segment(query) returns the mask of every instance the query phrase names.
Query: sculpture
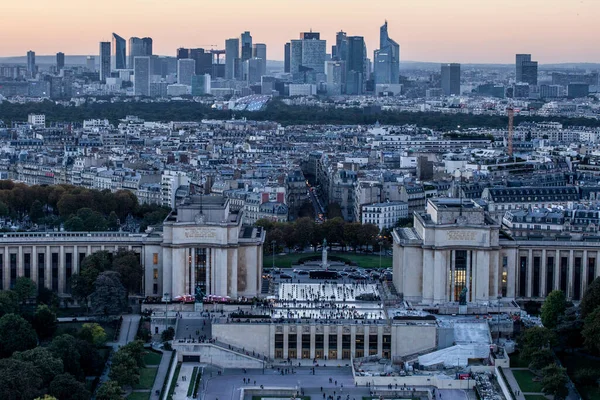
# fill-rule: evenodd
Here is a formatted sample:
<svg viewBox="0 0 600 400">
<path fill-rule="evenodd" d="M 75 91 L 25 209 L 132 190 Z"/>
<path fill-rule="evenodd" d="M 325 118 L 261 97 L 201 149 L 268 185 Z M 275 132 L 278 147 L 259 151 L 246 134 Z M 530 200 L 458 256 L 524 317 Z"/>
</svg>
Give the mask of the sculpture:
<svg viewBox="0 0 600 400">
<path fill-rule="evenodd" d="M 464 286 L 460 293 L 459 298 L 459 305 L 467 305 L 467 288 L 465 287 Z"/>
</svg>

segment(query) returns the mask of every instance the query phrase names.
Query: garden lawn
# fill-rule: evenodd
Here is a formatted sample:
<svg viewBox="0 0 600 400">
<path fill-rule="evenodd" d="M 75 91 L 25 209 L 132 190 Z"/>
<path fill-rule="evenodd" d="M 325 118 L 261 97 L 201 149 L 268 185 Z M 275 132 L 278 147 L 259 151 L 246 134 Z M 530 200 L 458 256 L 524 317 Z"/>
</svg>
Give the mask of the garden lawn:
<svg viewBox="0 0 600 400">
<path fill-rule="evenodd" d="M 521 360 L 519 351 L 514 353 L 510 355 L 510 367 L 513 368 L 528 368 L 528 364 L 525 363 Z"/>
<path fill-rule="evenodd" d="M 379 268 L 380 259 L 380 255 L 354 253 L 352 252 L 332 252 L 327 255 L 338 257 L 349 264 L 353 263 L 362 268 Z M 300 259 L 310 257 L 318 257 L 320 261 L 321 252 L 314 252 L 312 253 L 293 253 L 282 255 L 275 255 L 275 266 L 282 268 L 289 268 L 293 265 L 296 265 Z M 392 268 L 392 256 L 385 256 L 381 256 L 381 264 L 382 268 Z M 271 255 L 264 255 L 263 260 L 263 268 L 271 268 L 273 261 Z"/>
<path fill-rule="evenodd" d="M 512 372 L 519 385 L 522 392 L 542 392 L 542 386 L 541 382 L 535 382 L 532 380 L 535 376 L 531 371 L 527 370 L 512 370 Z"/>
<path fill-rule="evenodd" d="M 145 365 L 156 365 L 160 364 L 162 356 L 162 354 L 156 353 L 152 351 L 151 351 L 144 353 L 144 361 Z"/>
<path fill-rule="evenodd" d="M 133 389 L 152 389 L 156 375 L 157 375 L 158 368 L 144 368 L 140 369 L 140 379 L 138 384 L 133 385 Z"/>
<path fill-rule="evenodd" d="M 526 400 L 547 400 L 548 398 L 543 395 L 524 395 Z"/>
<path fill-rule="evenodd" d="M 127 400 L 149 400 L 151 392 L 150 394 L 149 390 L 148 392 L 133 392 L 129 395 L 127 396 Z"/>
</svg>

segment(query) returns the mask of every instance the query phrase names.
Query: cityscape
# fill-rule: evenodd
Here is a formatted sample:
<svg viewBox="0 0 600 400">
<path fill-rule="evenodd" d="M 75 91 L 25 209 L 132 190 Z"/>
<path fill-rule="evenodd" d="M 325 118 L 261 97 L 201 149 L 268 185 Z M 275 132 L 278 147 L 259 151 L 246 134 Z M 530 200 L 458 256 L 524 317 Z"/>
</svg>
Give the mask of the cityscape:
<svg viewBox="0 0 600 400">
<path fill-rule="evenodd" d="M 556 40 L 555 56 L 548 53 L 553 33 L 540 46 L 507 31 L 500 51 L 505 63 L 477 62 L 478 48 L 467 59 L 463 48 L 450 59 L 446 48 L 464 47 L 465 39 L 448 35 L 427 44 L 444 50 L 421 61 L 413 56 L 415 39 L 405 32 L 421 22 L 434 31 L 452 27 L 452 12 L 440 29 L 438 19 L 450 4 L 432 0 L 430 21 L 413 21 L 382 10 L 363 10 L 352 0 L 325 29 L 321 21 L 332 11 L 324 4 L 321 17 L 304 18 L 314 6 L 309 0 L 296 16 L 307 27 L 289 36 L 298 23 L 287 10 L 288 27 L 279 27 L 279 8 L 258 0 L 254 10 L 240 5 L 237 14 L 248 11 L 246 26 L 233 11 L 229 23 L 207 12 L 198 30 L 214 27 L 211 34 L 190 36 L 184 46 L 157 25 L 154 31 L 130 24 L 145 35 L 127 36 L 118 21 L 103 21 L 104 34 L 83 54 L 77 37 L 57 42 L 49 32 L 52 47 L 65 50 L 49 55 L 47 41 L 15 34 L 23 51 L 14 54 L 15 42 L 0 44 L 0 399 L 19 400 L 395 400 L 597 400 L 600 390 L 600 63 L 575 57 Z M 595 4 L 564 6 L 549 0 L 541 12 L 549 21 L 560 13 L 575 32 L 588 26 Z M 149 16 L 165 8 L 150 3 L 135 10 Z M 488 18 L 480 4 L 464 15 Z M 419 12 L 413 1 L 406 1 L 407 17 Z M 262 22 L 268 15 L 274 26 L 268 35 Z M 95 20 L 81 36 L 96 35 Z M 13 5 L 18 18 L 25 6 Z M 124 1 L 123 14 L 134 2 Z"/>
</svg>

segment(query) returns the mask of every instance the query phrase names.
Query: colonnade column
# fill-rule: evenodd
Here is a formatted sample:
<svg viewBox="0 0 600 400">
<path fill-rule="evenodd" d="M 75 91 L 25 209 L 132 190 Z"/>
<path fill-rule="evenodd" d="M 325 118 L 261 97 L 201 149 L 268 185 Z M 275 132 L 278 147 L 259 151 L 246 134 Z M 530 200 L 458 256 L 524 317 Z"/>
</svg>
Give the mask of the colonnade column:
<svg viewBox="0 0 600 400">
<path fill-rule="evenodd" d="M 574 276 L 574 250 L 570 249 L 572 250 L 569 250 L 568 269 L 567 278 L 566 277 L 567 283 L 567 296 L 568 300 L 573 298 Z"/>
<path fill-rule="evenodd" d="M 526 284 L 526 297 L 530 298 L 532 297 L 533 277 L 533 250 L 529 248 L 528 253 L 527 259 Z"/>
<path fill-rule="evenodd" d="M 588 254 L 587 250 L 584 250 L 583 253 L 582 260 L 580 268 L 581 268 L 580 275 L 581 273 L 581 279 L 580 300 L 583 295 L 587 286 L 587 281 L 588 259 Z"/>
<path fill-rule="evenodd" d="M 541 272 L 540 277 L 541 275 L 540 289 L 539 293 L 541 298 L 544 298 L 546 295 L 547 270 L 547 263 L 546 248 L 542 249 L 541 262 Z"/>
<path fill-rule="evenodd" d="M 467 296 L 466 301 L 467 303 L 471 301 L 471 270 L 470 266 L 471 260 L 471 251 L 467 249 L 466 254 L 467 254 L 466 261 L 466 282 L 465 282 L 467 290 Z"/>
<path fill-rule="evenodd" d="M 36 284 L 37 288 L 39 276 L 38 278 L 37 256 L 37 247 L 34 245 L 32 248 L 30 259 L 31 277 L 31 278 Z"/>
<path fill-rule="evenodd" d="M 5 245 L 4 250 L 3 275 L 3 289 L 5 290 L 9 290 L 10 288 L 10 262 L 9 247 Z"/>
<path fill-rule="evenodd" d="M 497 249 L 492 252 L 492 262 L 493 272 L 492 289 L 493 293 L 490 293 L 490 299 L 495 300 L 501 296 L 499 289 L 500 275 L 500 253 Z"/>
<path fill-rule="evenodd" d="M 554 275 L 553 290 L 559 290 L 560 288 L 560 278 L 561 260 L 560 255 L 561 255 L 559 250 L 555 250 L 554 265 Z"/>
<path fill-rule="evenodd" d="M 45 264 L 45 284 L 46 288 L 51 289 L 52 289 L 52 273 L 51 262 L 52 257 L 51 248 L 50 246 L 46 246 L 46 253 L 44 258 Z"/>
<path fill-rule="evenodd" d="M 18 250 L 17 269 L 17 277 L 21 277 L 24 276 L 24 261 L 23 250 L 23 246 L 19 245 L 21 246 L 18 246 Z"/>
<path fill-rule="evenodd" d="M 450 301 L 453 302 L 455 301 L 455 250 L 451 250 L 450 271 L 451 269 L 451 284 L 450 291 L 451 289 L 450 297 Z"/>
<path fill-rule="evenodd" d="M 284 359 L 288 357 L 289 351 L 289 326 L 283 326 L 283 357 Z"/>
<path fill-rule="evenodd" d="M 196 283 L 195 278 L 196 280 L 195 274 L 197 266 L 196 265 L 196 252 L 197 254 L 196 248 L 192 248 L 190 249 L 191 253 L 191 263 L 190 284 L 190 294 L 195 294 Z"/>
<path fill-rule="evenodd" d="M 515 287 L 516 279 L 517 262 L 516 257 L 517 253 L 517 249 L 508 249 L 507 253 L 507 292 L 506 297 L 512 299 L 516 297 Z"/>
<path fill-rule="evenodd" d="M 65 292 L 66 280 L 65 254 L 65 248 L 61 245 L 59 248 L 58 272 L 58 290 L 59 294 L 63 294 Z"/>
<path fill-rule="evenodd" d="M 78 274 L 79 272 L 79 255 L 78 246 L 76 245 L 73 246 L 72 264 L 73 268 L 72 269 L 72 273 L 74 274 Z"/>
<path fill-rule="evenodd" d="M 343 345 L 342 346 L 343 334 L 343 327 L 342 329 L 339 325 L 337 328 L 337 359 L 340 360 L 342 359 Z"/>
<path fill-rule="evenodd" d="M 316 356 L 316 326 L 311 324 L 310 329 L 310 358 L 315 360 Z"/>
</svg>

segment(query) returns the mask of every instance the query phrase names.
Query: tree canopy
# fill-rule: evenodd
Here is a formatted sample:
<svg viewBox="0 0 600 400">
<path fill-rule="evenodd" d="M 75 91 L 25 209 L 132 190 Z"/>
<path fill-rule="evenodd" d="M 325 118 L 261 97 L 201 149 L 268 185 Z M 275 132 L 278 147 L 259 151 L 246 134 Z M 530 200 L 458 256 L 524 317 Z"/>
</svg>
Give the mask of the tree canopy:
<svg viewBox="0 0 600 400">
<path fill-rule="evenodd" d="M 109 316 L 110 315 L 118 315 L 126 309 L 127 305 L 127 292 L 120 280 L 120 274 L 114 271 L 105 271 L 100 274 L 94 283 L 94 291 L 91 295 L 91 302 L 92 312 L 97 315 Z"/>
<path fill-rule="evenodd" d="M 30 323 L 20 316 L 15 314 L 6 314 L 0 318 L 0 357 L 9 357 L 15 352 L 28 350 L 37 346 L 37 336 Z"/>
<path fill-rule="evenodd" d="M 541 315 L 541 319 L 544 326 L 548 328 L 552 328 L 556 327 L 560 316 L 564 314 L 567 306 L 566 299 L 564 292 L 558 290 L 554 290 L 547 296 L 542 306 Z"/>
<path fill-rule="evenodd" d="M 51 383 L 49 387 L 49 393 L 61 400 L 90 400 L 90 393 L 86 388 L 84 383 L 77 381 L 72 375 L 65 373 L 56 376 Z"/>
<path fill-rule="evenodd" d="M 13 358 L 0 359 L 0 398 L 10 400 L 33 399 L 43 394 L 43 381 L 36 368 L 31 363 Z"/>
<path fill-rule="evenodd" d="M 581 300 L 580 306 L 581 314 L 583 318 L 590 314 L 600 306 L 600 277 L 596 277 L 588 286 Z"/>
<path fill-rule="evenodd" d="M 582 331 L 582 335 L 584 338 L 584 342 L 587 348 L 591 351 L 600 352 L 600 307 L 597 307 L 592 313 L 587 315 L 585 319 L 584 327 Z"/>
</svg>

